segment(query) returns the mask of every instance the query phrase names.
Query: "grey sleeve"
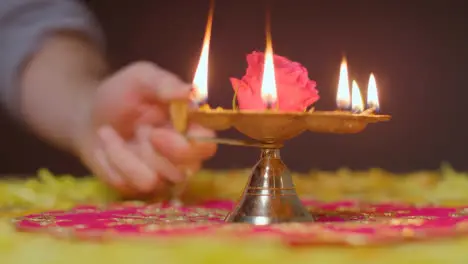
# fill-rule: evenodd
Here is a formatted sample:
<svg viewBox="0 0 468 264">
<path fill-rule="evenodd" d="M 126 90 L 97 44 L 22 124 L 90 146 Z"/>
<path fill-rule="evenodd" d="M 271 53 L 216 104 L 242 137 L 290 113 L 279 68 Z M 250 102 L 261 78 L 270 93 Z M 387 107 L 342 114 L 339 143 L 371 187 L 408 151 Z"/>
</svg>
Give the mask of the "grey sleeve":
<svg viewBox="0 0 468 264">
<path fill-rule="evenodd" d="M 40 48 L 43 41 L 46 37 L 55 32 L 66 30 L 77 31 L 86 34 L 90 39 L 95 41 L 101 47 L 103 47 L 102 38 L 96 22 L 90 12 L 80 2 L 73 0 L 0 0 L 0 103 L 15 116 L 19 116 L 19 102 L 20 92 L 18 88 L 18 79 L 21 69 L 30 57 Z"/>
</svg>

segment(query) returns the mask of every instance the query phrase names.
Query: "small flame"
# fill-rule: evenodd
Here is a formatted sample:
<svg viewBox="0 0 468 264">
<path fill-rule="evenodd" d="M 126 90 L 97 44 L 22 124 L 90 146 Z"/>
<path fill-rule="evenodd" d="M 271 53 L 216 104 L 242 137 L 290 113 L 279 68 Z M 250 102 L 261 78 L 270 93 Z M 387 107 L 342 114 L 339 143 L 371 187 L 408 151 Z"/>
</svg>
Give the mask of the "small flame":
<svg viewBox="0 0 468 264">
<path fill-rule="evenodd" d="M 353 80 L 352 85 L 352 93 L 351 98 L 352 96 L 352 103 L 351 101 L 352 106 L 352 110 L 355 112 L 362 112 L 364 109 L 364 105 L 361 94 L 360 90 L 356 81 Z"/>
<path fill-rule="evenodd" d="M 348 72 L 346 59 L 344 58 L 341 63 L 339 79 L 338 86 L 337 95 L 336 99 L 338 108 L 341 109 L 348 109 L 350 105 L 351 101 Z"/>
<path fill-rule="evenodd" d="M 212 24 L 214 9 L 214 0 L 210 2 L 210 7 L 205 33 L 202 49 L 198 65 L 194 76 L 193 83 L 193 100 L 197 103 L 201 103 L 208 99 L 208 68 L 209 54 L 211 34 L 212 28 Z"/>
<path fill-rule="evenodd" d="M 267 13 L 266 28 L 266 42 L 265 57 L 264 68 L 261 87 L 261 95 L 264 102 L 270 107 L 277 102 L 277 92 L 275 72 L 273 56 L 273 52 L 271 36 L 270 24 L 269 13 Z"/>
<path fill-rule="evenodd" d="M 377 88 L 376 81 L 374 76 L 375 75 L 371 73 L 369 80 L 368 86 L 367 97 L 367 104 L 368 108 L 375 108 L 376 111 L 378 111 L 379 107 L 379 101 Z"/>
</svg>

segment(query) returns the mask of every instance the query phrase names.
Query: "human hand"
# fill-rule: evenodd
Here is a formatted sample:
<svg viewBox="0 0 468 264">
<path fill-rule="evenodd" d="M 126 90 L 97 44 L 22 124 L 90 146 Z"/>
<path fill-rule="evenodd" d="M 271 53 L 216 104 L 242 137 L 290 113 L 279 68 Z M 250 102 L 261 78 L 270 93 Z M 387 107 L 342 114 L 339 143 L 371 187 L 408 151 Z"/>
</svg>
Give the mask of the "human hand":
<svg viewBox="0 0 468 264">
<path fill-rule="evenodd" d="M 168 104 L 170 100 L 188 98 L 190 93 L 191 85 L 185 83 L 171 73 L 164 70 L 153 64 L 145 62 L 139 62 L 124 68 L 100 83 L 91 97 L 92 101 L 83 106 L 83 116 L 80 128 L 75 135 L 78 154 L 86 165 L 100 178 L 126 196 L 133 196 L 163 189 L 169 183 L 179 183 L 185 180 L 187 170 L 194 172 L 200 168 L 203 161 L 211 157 L 216 152 L 216 145 L 209 143 L 190 142 L 172 128 L 169 118 Z M 213 132 L 191 123 L 187 132 L 189 136 L 208 137 L 214 136 Z"/>
</svg>

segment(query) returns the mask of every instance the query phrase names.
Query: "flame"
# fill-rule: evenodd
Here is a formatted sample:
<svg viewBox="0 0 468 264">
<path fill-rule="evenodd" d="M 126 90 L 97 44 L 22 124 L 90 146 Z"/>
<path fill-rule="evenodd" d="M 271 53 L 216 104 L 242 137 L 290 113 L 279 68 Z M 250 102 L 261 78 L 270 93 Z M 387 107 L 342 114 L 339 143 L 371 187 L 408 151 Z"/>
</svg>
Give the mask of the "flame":
<svg viewBox="0 0 468 264">
<path fill-rule="evenodd" d="M 193 98 L 192 98 L 195 102 L 200 103 L 208 99 L 208 69 L 209 53 L 211 36 L 213 15 L 214 11 L 214 0 L 210 2 L 210 7 L 205 33 L 202 49 L 198 65 L 194 76 L 193 83 Z"/>
<path fill-rule="evenodd" d="M 377 111 L 379 108 L 379 101 L 377 87 L 375 78 L 373 74 L 371 73 L 369 80 L 368 86 L 367 97 L 367 106 L 370 108 L 374 107 Z"/>
<path fill-rule="evenodd" d="M 261 87 L 261 94 L 262 98 L 267 105 L 273 105 L 277 100 L 277 92 L 275 72 L 273 56 L 273 52 L 271 36 L 270 24 L 269 17 L 269 13 L 267 13 L 266 34 L 266 44 L 265 55 L 264 68 Z"/>
<path fill-rule="evenodd" d="M 351 94 L 352 101 L 351 103 L 353 111 L 360 112 L 364 110 L 364 105 L 361 94 L 360 90 L 356 81 L 353 80 L 352 85 L 352 96 Z"/>
<path fill-rule="evenodd" d="M 342 109 L 346 109 L 349 108 L 351 101 L 348 72 L 346 59 L 344 58 L 343 58 L 340 69 L 340 73 L 339 78 L 337 94 L 336 99 L 338 108 Z"/>
</svg>

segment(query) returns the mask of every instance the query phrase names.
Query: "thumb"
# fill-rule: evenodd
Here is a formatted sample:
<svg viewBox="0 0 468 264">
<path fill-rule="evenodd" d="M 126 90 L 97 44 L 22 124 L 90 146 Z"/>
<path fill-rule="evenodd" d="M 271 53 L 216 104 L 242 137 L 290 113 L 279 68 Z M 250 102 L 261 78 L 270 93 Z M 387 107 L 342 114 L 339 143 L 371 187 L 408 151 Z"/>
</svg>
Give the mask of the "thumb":
<svg viewBox="0 0 468 264">
<path fill-rule="evenodd" d="M 150 100 L 165 101 L 169 101 L 175 99 L 184 99 L 189 98 L 190 95 L 191 85 L 183 81 L 177 76 L 153 63 L 149 62 L 136 62 L 128 66 L 121 70 L 120 75 L 122 84 L 128 84 L 134 87 L 138 87 L 145 97 Z"/>
</svg>

